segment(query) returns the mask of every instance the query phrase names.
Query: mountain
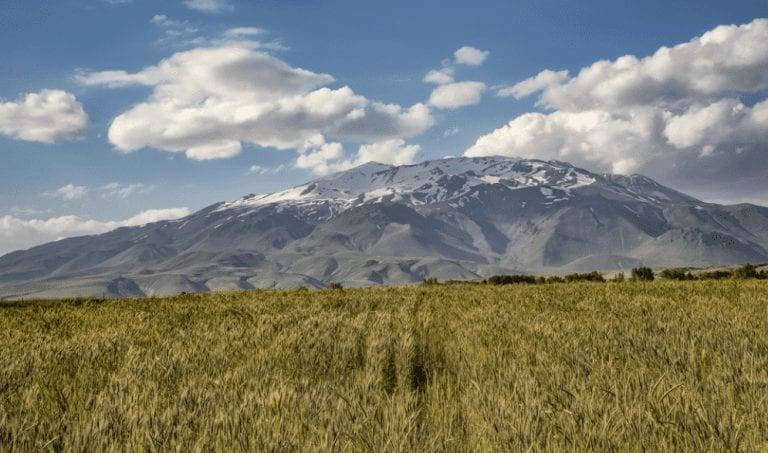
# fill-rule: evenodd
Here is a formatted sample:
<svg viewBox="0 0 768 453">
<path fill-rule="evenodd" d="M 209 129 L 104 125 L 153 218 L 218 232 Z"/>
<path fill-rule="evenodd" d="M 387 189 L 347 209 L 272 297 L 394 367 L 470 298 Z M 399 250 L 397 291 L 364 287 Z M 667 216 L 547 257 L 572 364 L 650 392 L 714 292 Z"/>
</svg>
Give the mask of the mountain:
<svg viewBox="0 0 768 453">
<path fill-rule="evenodd" d="M 768 261 L 768 208 L 746 204 L 727 206 L 706 203 L 638 175 L 627 176 L 593 173 L 563 162 L 485 157 L 444 159 L 403 166 L 370 163 L 284 191 L 266 195 L 249 195 L 236 201 L 217 203 L 183 219 L 118 229 L 102 235 L 66 239 L 0 257 L 0 297 L 131 296 L 174 294 L 179 292 L 300 286 L 322 287 L 336 281 L 345 285 L 402 284 L 428 279 L 474 279 L 501 273 L 561 273 L 577 271 L 625 269 L 642 264 L 652 266 L 706 266 Z"/>
</svg>

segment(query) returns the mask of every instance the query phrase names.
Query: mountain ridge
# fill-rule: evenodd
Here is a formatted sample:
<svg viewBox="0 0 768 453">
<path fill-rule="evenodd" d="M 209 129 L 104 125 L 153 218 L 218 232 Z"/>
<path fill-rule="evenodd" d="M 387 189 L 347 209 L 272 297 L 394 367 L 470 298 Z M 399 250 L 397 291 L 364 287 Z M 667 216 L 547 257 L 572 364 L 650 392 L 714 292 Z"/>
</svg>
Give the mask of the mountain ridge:
<svg viewBox="0 0 768 453">
<path fill-rule="evenodd" d="M 768 260 L 768 208 L 747 204 L 725 206 L 703 202 L 641 175 L 624 176 L 590 172 L 561 161 L 495 157 L 449 158 L 401 166 L 369 163 L 271 194 L 246 196 L 234 201 L 216 203 L 182 219 L 119 229 L 100 235 L 66 239 L 0 257 L 0 297 L 14 297 L 163 295 L 175 292 L 298 286 L 320 287 L 333 283 L 352 285 L 413 283 L 428 278 L 478 279 L 497 273 L 560 273 L 573 271 L 623 269 L 642 264 L 654 266 L 727 265 Z"/>
</svg>

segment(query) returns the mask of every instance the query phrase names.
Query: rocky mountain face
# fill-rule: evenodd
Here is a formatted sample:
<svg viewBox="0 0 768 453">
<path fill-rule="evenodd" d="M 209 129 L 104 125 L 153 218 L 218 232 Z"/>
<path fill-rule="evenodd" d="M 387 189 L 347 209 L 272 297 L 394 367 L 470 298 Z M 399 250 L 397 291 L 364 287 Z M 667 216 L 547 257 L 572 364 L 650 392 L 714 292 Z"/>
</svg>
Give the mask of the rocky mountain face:
<svg viewBox="0 0 768 453">
<path fill-rule="evenodd" d="M 486 157 L 442 159 L 404 167 L 370 163 L 281 192 L 218 203 L 182 219 L 120 229 L 101 235 L 66 239 L 0 257 L 0 297 L 134 296 L 175 294 L 179 292 L 300 286 L 321 287 L 336 282 L 346 285 L 403 284 L 429 279 L 475 279 L 495 274 L 515 272 L 553 274 L 577 271 L 627 269 L 641 264 L 660 267 L 722 265 L 768 261 L 768 208 L 745 204 L 729 206 L 706 203 L 666 187 L 641 175 L 624 176 L 592 173 L 563 162 Z"/>
</svg>

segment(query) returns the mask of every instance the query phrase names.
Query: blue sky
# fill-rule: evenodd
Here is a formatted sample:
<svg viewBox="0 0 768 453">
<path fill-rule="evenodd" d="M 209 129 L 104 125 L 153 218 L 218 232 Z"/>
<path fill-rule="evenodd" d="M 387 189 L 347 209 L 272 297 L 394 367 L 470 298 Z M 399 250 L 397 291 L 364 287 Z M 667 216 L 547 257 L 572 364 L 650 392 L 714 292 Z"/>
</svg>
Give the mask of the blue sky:
<svg viewBox="0 0 768 453">
<path fill-rule="evenodd" d="M 644 83 L 626 88 L 629 93 L 649 92 L 653 101 L 615 103 L 594 93 L 615 79 L 601 81 L 587 93 L 557 90 L 595 62 L 633 55 L 642 59 L 663 47 L 687 42 L 723 24 L 745 25 L 768 15 L 768 1 L 552 1 L 398 2 L 266 0 L 4 0 L 0 19 L 0 253 L 59 237 L 181 214 L 221 200 L 281 189 L 371 158 L 399 163 L 457 155 L 503 154 L 567 160 L 595 171 L 641 172 L 708 200 L 726 202 L 768 202 L 768 154 L 759 103 L 766 99 L 763 79 L 744 84 L 745 75 L 766 72 L 768 57 L 761 24 L 723 32 L 751 50 L 749 62 L 737 74 L 727 60 L 735 51 L 717 43 L 681 50 L 679 60 L 713 58 L 713 73 L 693 74 L 701 80 L 718 79 L 703 88 L 695 80 L 686 82 L 696 93 L 669 97 L 670 87 L 684 91 L 677 75 L 661 97 Z M 255 108 L 280 86 L 256 87 L 257 71 L 284 70 L 302 86 L 268 102 L 281 102 L 325 88 L 333 93 L 343 116 L 357 109 L 369 129 L 393 127 L 391 132 L 361 134 L 324 116 L 313 130 L 293 134 L 296 118 L 271 121 L 284 132 L 279 139 L 251 132 L 254 126 L 223 121 L 203 134 L 199 122 L 182 123 L 182 110 L 167 113 L 167 105 L 193 101 L 183 71 L 193 74 L 207 66 L 206 58 L 229 58 L 228 53 L 199 53 L 156 80 L 146 68 L 187 52 L 242 47 L 243 59 L 232 62 L 234 82 L 254 91 L 250 104 L 228 91 L 209 114 L 221 116 L 235 108 Z M 739 113 L 730 129 L 713 131 L 693 122 L 693 114 L 706 107 Z M 652 122 L 665 113 L 681 116 L 660 142 L 643 138 L 647 131 L 627 130 L 634 123 Z M 513 86 L 546 70 L 569 71 L 555 82 L 541 85 L 525 96 Z M 42 94 L 50 108 L 62 108 L 51 119 L 53 130 L 25 130 L 46 115 L 28 95 Z M 517 137 L 542 124 L 562 132 L 521 142 Z M 563 125 L 594 121 L 611 130 L 592 128 L 587 136 Z M 154 113 L 135 126 L 134 105 L 150 103 Z M 440 85 L 422 80 L 430 70 L 441 70 L 453 79 Z M 155 128 L 183 129 L 179 139 L 170 140 Z M 399 105 L 400 112 L 379 113 L 375 102 Z M 466 61 L 453 53 L 463 47 L 471 47 Z M 301 146 L 294 136 L 318 132 Z M 688 66 L 670 64 L 670 71 L 691 72 Z M 585 115 L 594 111 L 606 112 L 599 120 Z M 625 91 L 610 99 L 626 99 Z M 432 90 L 446 89 L 436 98 Z"/>
</svg>

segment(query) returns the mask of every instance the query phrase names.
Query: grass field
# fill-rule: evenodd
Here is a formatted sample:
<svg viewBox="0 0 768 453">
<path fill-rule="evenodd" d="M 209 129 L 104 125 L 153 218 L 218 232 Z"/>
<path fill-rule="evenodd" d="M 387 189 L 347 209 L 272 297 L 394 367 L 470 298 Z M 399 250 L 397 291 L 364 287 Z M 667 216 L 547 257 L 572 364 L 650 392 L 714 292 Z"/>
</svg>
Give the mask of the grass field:
<svg viewBox="0 0 768 453">
<path fill-rule="evenodd" d="M 704 281 L 700 282 L 606 283 L 495 286 L 463 285 L 309 291 L 262 291 L 143 300 L 0 302 L 0 450 L 150 451 L 227 450 L 479 451 L 558 450 L 768 450 L 768 281 Z"/>
</svg>

